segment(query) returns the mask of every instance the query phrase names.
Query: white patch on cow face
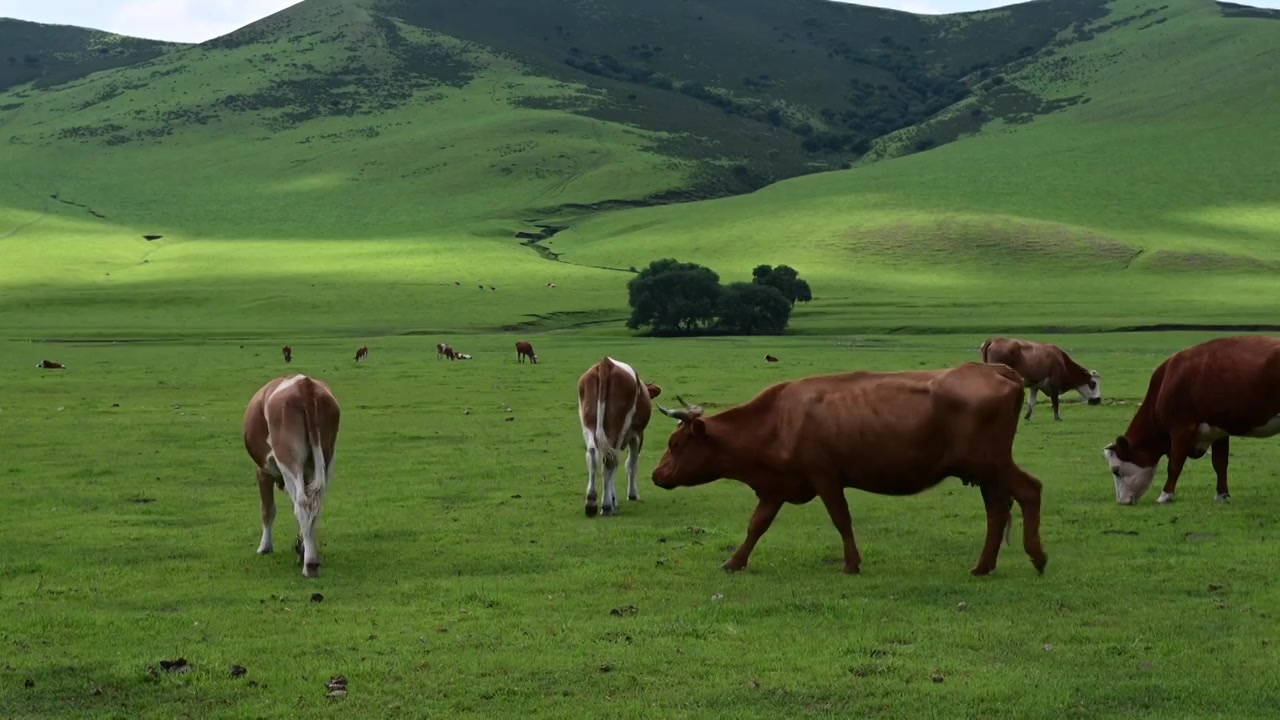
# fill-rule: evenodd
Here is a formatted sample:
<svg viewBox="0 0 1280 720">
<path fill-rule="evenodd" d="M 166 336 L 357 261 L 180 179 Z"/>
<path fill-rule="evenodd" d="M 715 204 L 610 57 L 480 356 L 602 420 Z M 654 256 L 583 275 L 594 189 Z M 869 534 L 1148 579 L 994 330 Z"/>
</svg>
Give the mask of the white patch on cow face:
<svg viewBox="0 0 1280 720">
<path fill-rule="evenodd" d="M 1101 402 L 1102 396 L 1100 382 L 1100 377 L 1096 371 L 1091 371 L 1090 374 L 1093 387 L 1091 388 L 1087 383 L 1076 388 L 1084 400 L 1091 404 L 1097 404 Z"/>
<path fill-rule="evenodd" d="M 1136 464 L 1120 459 L 1111 447 L 1104 448 L 1104 456 L 1107 460 L 1113 478 L 1117 503 L 1124 505 L 1134 505 L 1149 489 L 1154 479 L 1156 467 L 1144 468 Z"/>
</svg>

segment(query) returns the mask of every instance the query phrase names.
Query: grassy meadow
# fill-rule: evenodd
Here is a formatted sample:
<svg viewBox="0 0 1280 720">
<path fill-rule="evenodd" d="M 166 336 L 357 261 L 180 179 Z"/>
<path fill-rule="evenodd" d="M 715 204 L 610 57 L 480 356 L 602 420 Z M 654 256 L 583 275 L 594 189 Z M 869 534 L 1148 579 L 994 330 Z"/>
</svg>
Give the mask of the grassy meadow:
<svg viewBox="0 0 1280 720">
<path fill-rule="evenodd" d="M 0 575 L 1 711 L 6 717 L 493 716 L 815 717 L 837 712 L 899 717 L 1268 717 L 1277 680 L 1274 617 L 1280 602 L 1270 571 L 1276 511 L 1270 446 L 1257 441 L 1233 445 L 1233 504 L 1216 504 L 1208 461 L 1191 463 L 1174 506 L 1117 507 L 1099 449 L 1125 426 L 1153 366 L 1167 353 L 1203 337 L 1179 332 L 1060 337 L 1080 361 L 1101 371 L 1108 404 L 1091 408 L 1069 397 L 1056 424 L 1045 401 L 1017 438 L 1017 460 L 1045 483 L 1042 535 L 1051 561 L 1038 577 L 1018 544 L 1004 547 L 994 575 L 972 578 L 985 522 L 979 494 L 953 479 L 921 496 L 895 499 L 848 492 L 864 566 L 859 577 L 841 575 L 839 539 L 819 502 L 786 508 L 757 548 L 747 572 L 729 576 L 718 567 L 744 535 L 755 497 L 733 481 L 665 492 L 648 479 L 672 427 L 655 418 L 640 465 L 640 503 L 624 501 L 619 517 L 584 518 L 585 470 L 573 390 L 577 374 L 605 353 L 628 360 L 666 392 L 714 409 L 745 400 L 772 381 L 830 371 L 948 366 L 973 358 L 982 336 L 794 338 L 649 342 L 555 333 L 532 337 L 541 363 L 516 365 L 510 334 L 443 337 L 476 357 L 469 362 L 436 361 L 433 337 L 371 339 L 369 361 L 355 365 L 353 340 L 296 339 L 290 372 L 307 372 L 330 381 L 344 409 L 334 480 L 321 523 L 322 577 L 305 581 L 289 548 L 296 523 L 282 507 L 274 556 L 255 555 L 259 531 L 256 491 L 239 434 L 244 403 L 262 381 L 286 370 L 274 341 L 3 344 L 7 389 L 0 416 L 8 463 L 0 484 L 7 508 Z M 340 673 L 350 681 L 344 700 L 326 699 L 324 681 Z M 19 370 L 55 354 L 66 371 Z M 183 657 L 193 669 L 167 674 L 157 663 Z"/>
<path fill-rule="evenodd" d="M 1154 367 L 1171 352 L 1212 336 L 1276 325 L 1280 264 L 1280 23 L 1201 0 L 1054 0 L 956 16 L 925 17 L 813 0 L 546 1 L 308 0 L 223 38 L 194 47 L 1 20 L 0 124 L 0 541 L 0 717 L 799 717 L 1234 718 L 1276 715 L 1277 645 L 1275 443 L 1233 443 L 1231 504 L 1216 503 L 1209 460 L 1188 463 L 1175 505 L 1117 507 L 1101 448 L 1125 429 Z M 743 537 L 756 498 L 732 481 L 664 493 L 649 478 L 673 425 L 655 417 L 640 464 L 640 503 L 623 501 L 619 517 L 584 518 L 586 472 L 574 390 L 578 375 L 606 354 L 633 364 L 646 379 L 714 413 L 780 380 L 840 370 L 945 367 L 971 360 L 989 333 L 1053 340 L 1102 376 L 1104 406 L 1066 397 L 1058 424 L 1045 398 L 1017 435 L 1016 459 L 1045 484 L 1042 534 L 1050 563 L 1040 577 L 1015 542 L 989 578 L 972 578 L 986 523 L 979 492 L 954 480 L 913 498 L 849 494 L 863 574 L 841 575 L 839 539 L 820 502 L 784 509 L 740 575 L 718 569 Z M 322 577 L 305 581 L 290 549 L 297 523 L 282 505 L 273 556 L 258 557 L 258 497 L 240 432 L 245 403 L 267 379 L 296 371 L 330 381 L 343 410 L 336 474 L 320 525 Z M 781 338 L 647 339 L 624 330 L 630 272 L 666 256 L 710 266 L 729 284 L 763 263 L 793 265 L 814 291 Z M 541 363 L 516 364 L 515 340 L 531 340 Z M 347 696 L 326 698 L 326 679 L 347 676 Z M 436 361 L 441 340 L 475 360 Z M 533 243 L 516 237 L 552 225 L 557 232 Z M 1175 323 L 1201 332 L 1132 332 Z M 191 670 L 167 673 L 158 664 L 181 657 Z"/>
</svg>

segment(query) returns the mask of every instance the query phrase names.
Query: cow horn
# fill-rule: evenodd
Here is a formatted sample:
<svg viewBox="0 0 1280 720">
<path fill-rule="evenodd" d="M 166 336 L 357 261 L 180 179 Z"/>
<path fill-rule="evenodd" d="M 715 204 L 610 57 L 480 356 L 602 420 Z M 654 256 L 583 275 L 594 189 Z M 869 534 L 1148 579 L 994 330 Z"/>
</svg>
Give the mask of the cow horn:
<svg viewBox="0 0 1280 720">
<path fill-rule="evenodd" d="M 681 396 L 676 396 L 677 401 L 682 405 L 682 409 L 673 410 L 665 407 L 660 404 L 655 404 L 659 411 L 666 416 L 675 418 L 682 421 L 690 421 L 702 415 L 702 408 L 699 406 L 691 406 L 686 403 Z"/>
</svg>

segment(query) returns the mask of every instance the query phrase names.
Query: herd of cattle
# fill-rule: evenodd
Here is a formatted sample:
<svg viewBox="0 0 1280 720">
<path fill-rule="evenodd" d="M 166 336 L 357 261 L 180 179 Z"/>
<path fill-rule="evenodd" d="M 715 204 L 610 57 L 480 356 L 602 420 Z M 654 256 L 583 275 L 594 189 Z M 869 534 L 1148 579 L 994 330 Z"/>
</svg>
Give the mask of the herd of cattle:
<svg viewBox="0 0 1280 720">
<path fill-rule="evenodd" d="M 981 362 L 966 362 L 950 369 L 882 372 L 858 371 L 808 377 L 772 384 L 747 401 L 711 416 L 677 396 L 678 408 L 655 404 L 663 389 L 642 379 L 630 364 L 605 356 L 578 379 L 578 404 L 588 471 L 585 511 L 588 517 L 616 514 L 620 505 L 613 482 L 624 449 L 628 499 L 638 500 L 638 459 L 653 409 L 678 422 L 651 477 L 665 491 L 730 478 L 748 485 L 759 498 L 744 541 L 721 567 L 729 570 L 745 569 L 751 552 L 785 503 L 803 504 L 820 497 L 843 542 L 845 573 L 859 573 L 860 560 L 844 490 L 850 488 L 891 496 L 914 495 L 952 477 L 979 488 L 988 517 L 985 541 L 973 574 L 984 575 L 995 569 L 1002 535 L 1008 544 L 1015 501 L 1023 516 L 1023 548 L 1041 574 L 1048 560 L 1039 535 L 1042 483 L 1015 463 L 1012 450 L 1024 400 L 1029 421 L 1039 392 L 1048 394 L 1058 421 L 1060 395 L 1076 390 L 1089 404 L 1101 403 L 1100 374 L 1080 366 L 1055 344 L 991 337 L 979 349 Z M 1184 462 L 1211 452 L 1219 500 L 1228 500 L 1227 469 L 1230 437 L 1264 438 L 1280 434 L 1280 338 L 1240 336 L 1210 340 L 1173 353 L 1152 371 L 1147 391 L 1127 429 L 1103 449 L 1119 504 L 1135 504 L 1151 486 L 1159 459 L 1168 456 L 1167 479 L 1158 503 L 1171 503 Z M 304 576 L 315 577 L 321 567 L 314 530 L 331 477 L 341 410 L 327 383 L 297 373 L 271 380 L 254 394 L 244 415 L 244 443 L 255 465 L 261 500 L 262 535 L 258 553 L 272 552 L 273 485 L 290 495 L 301 533 L 298 546 Z M 517 358 L 538 361 L 530 344 L 517 342 Z M 442 343 L 437 356 L 461 357 Z"/>
</svg>

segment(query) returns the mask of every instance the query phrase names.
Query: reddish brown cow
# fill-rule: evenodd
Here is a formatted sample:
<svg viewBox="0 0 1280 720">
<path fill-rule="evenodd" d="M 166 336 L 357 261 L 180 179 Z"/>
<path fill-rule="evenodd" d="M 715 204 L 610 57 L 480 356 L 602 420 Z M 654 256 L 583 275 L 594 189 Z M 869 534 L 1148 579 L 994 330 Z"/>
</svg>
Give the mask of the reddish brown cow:
<svg viewBox="0 0 1280 720">
<path fill-rule="evenodd" d="M 61 363 L 53 361 L 46 360 L 41 361 L 37 366 L 38 368 L 49 369 L 65 369 L 65 365 Z"/>
<path fill-rule="evenodd" d="M 632 366 L 606 356 L 586 371 L 578 381 L 579 416 L 585 444 L 588 475 L 585 510 L 589 518 L 597 515 L 596 478 L 602 460 L 604 468 L 602 512 L 606 516 L 615 514 L 619 510 L 614 483 L 619 456 L 625 447 L 628 451 L 626 466 L 629 500 L 638 501 L 637 471 L 638 457 L 643 445 L 643 435 L 652 414 L 652 400 L 662 392 L 659 386 L 642 382 Z"/>
<path fill-rule="evenodd" d="M 741 481 L 756 493 L 758 501 L 745 540 L 721 567 L 731 571 L 745 568 L 752 550 L 785 503 L 804 504 L 819 496 L 843 541 L 844 573 L 859 573 L 861 558 L 854 537 L 844 488 L 852 488 L 883 495 L 903 496 L 921 493 L 950 476 L 980 488 L 988 516 L 985 542 L 973 575 L 989 574 L 996 566 L 1002 532 L 1011 524 L 1012 501 L 1017 500 L 1023 513 L 1024 549 L 1041 574 L 1048 560 L 1039 537 L 1041 482 L 1017 466 L 1011 453 L 1025 390 L 1018 373 L 1003 365 L 974 363 L 938 371 L 854 372 L 812 377 L 773 384 L 750 401 L 706 418 L 699 407 L 659 411 L 681 420 L 651 478 L 662 489 L 701 485 L 723 477 Z"/>
<path fill-rule="evenodd" d="M 1000 337 L 993 337 L 985 341 L 979 349 L 983 362 L 1005 364 L 1017 371 L 1024 379 L 1026 386 L 1031 390 L 1024 419 L 1029 420 L 1036 403 L 1038 392 L 1043 391 L 1050 396 L 1055 420 L 1060 422 L 1059 405 L 1060 395 L 1072 389 L 1077 390 L 1090 406 L 1101 404 L 1100 375 L 1079 365 L 1060 347 L 1052 344 Z"/>
<path fill-rule="evenodd" d="M 437 343 L 437 358 L 438 360 L 443 356 L 448 357 L 451 362 L 456 358 L 456 353 L 450 345 L 445 343 Z"/>
<path fill-rule="evenodd" d="M 361 346 L 356 352 L 355 359 L 356 363 L 368 357 L 368 350 L 367 346 Z"/>
<path fill-rule="evenodd" d="M 288 345 L 284 345 L 282 348 L 282 354 L 285 362 L 290 364 L 292 356 L 292 348 Z"/>
<path fill-rule="evenodd" d="M 775 363 L 779 361 L 778 358 L 768 354 L 765 357 L 766 362 L 771 363 Z"/>
<path fill-rule="evenodd" d="M 273 552 L 272 525 L 276 515 L 273 485 L 282 488 L 292 500 L 301 536 L 302 574 L 307 577 L 319 576 L 320 562 L 315 533 L 324 498 L 333 476 L 333 465 L 340 420 L 340 408 L 328 385 L 322 381 L 299 374 L 273 379 L 260 388 L 251 398 L 244 415 L 244 444 L 255 465 L 261 505 L 262 537 L 257 553 L 264 554 Z"/>
<path fill-rule="evenodd" d="M 1187 459 L 1201 459 L 1209 450 L 1217 481 L 1217 500 L 1229 502 L 1228 473 L 1230 437 L 1267 438 L 1280 434 L 1280 339 L 1263 336 L 1238 336 L 1211 340 L 1173 353 L 1153 370 L 1145 396 L 1125 432 L 1103 449 L 1113 480 L 1118 504 L 1135 505 L 1152 484 L 1160 457 L 1168 455 L 1167 479 L 1157 503 L 1165 504 L 1173 502 L 1177 481 Z"/>
<path fill-rule="evenodd" d="M 518 362 L 523 362 L 526 355 L 534 365 L 537 363 L 537 357 L 533 350 L 531 344 L 525 341 L 517 341 L 515 344 L 517 351 Z"/>
</svg>

